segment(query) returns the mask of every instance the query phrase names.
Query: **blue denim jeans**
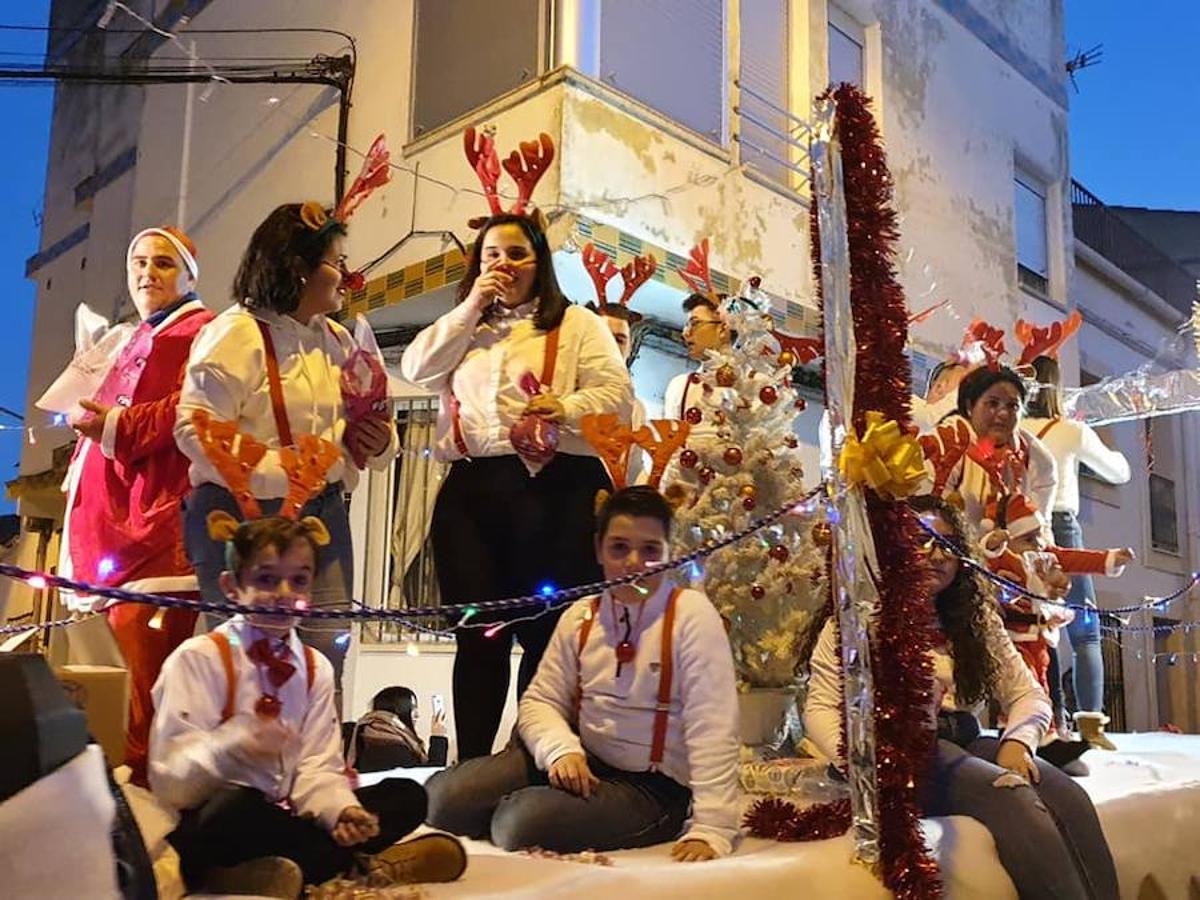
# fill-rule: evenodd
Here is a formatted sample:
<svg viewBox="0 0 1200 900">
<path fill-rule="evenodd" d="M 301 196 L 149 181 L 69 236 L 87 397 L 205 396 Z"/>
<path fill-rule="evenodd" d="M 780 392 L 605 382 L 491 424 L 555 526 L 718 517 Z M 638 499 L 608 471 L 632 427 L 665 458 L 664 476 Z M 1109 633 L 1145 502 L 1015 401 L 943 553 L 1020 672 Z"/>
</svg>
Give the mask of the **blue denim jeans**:
<svg viewBox="0 0 1200 900">
<path fill-rule="evenodd" d="M 1090 575 L 1077 575 L 1072 577 L 1071 589 L 1067 597 L 1067 603 L 1088 606 L 1090 610 L 1077 610 L 1075 620 L 1065 629 L 1074 654 L 1073 683 L 1077 705 L 1080 711 L 1099 712 L 1103 709 L 1104 673 L 1099 615 L 1093 611 L 1097 605 L 1093 581 Z M 1051 520 L 1056 545 L 1067 548 L 1080 548 L 1084 546 L 1081 529 L 1075 515 L 1068 512 L 1054 512 Z"/>
</svg>

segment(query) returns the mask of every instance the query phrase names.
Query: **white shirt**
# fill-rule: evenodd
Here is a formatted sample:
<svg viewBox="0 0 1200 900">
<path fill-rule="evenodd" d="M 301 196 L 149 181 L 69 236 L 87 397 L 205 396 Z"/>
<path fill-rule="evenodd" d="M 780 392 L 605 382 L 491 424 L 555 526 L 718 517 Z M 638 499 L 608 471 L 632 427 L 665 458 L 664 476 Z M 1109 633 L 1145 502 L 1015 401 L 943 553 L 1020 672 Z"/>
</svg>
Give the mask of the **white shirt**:
<svg viewBox="0 0 1200 900">
<path fill-rule="evenodd" d="M 516 453 L 509 440 L 509 429 L 517 422 L 530 398 L 517 383 L 525 372 L 542 377 L 547 336 L 533 324 L 533 302 L 483 319 L 472 303 L 461 303 L 420 332 L 402 355 L 401 369 L 404 379 L 440 394 L 435 453 L 439 460 L 451 461 L 463 458 L 454 440 L 451 396 L 458 399 L 461 434 L 471 457 L 501 456 Z M 596 453 L 579 434 L 579 420 L 586 414 L 616 413 L 623 421 L 631 420 L 633 387 L 615 341 L 602 319 L 583 307 L 568 305 L 561 323 L 556 363 L 550 388 L 563 404 L 566 419 L 560 433 L 559 452 L 592 457 Z"/>
<path fill-rule="evenodd" d="M 985 636 L 986 647 L 997 663 L 997 682 L 993 689 L 993 698 L 999 703 L 1007 718 L 1007 725 L 1001 738 L 1020 741 L 1034 754 L 1051 722 L 1051 703 L 1036 681 L 1007 634 L 997 612 L 988 609 Z M 827 758 L 840 761 L 839 748 L 842 737 L 843 700 L 841 663 L 837 650 L 836 620 L 831 617 L 824 625 L 810 659 L 810 679 L 803 714 L 805 733 Z M 934 705 L 927 711 L 931 718 L 939 711 L 977 711 L 963 706 L 956 700 L 953 676 L 953 659 L 944 647 L 929 651 L 934 669 Z M 875 679 L 887 678 L 888 673 L 875 671 Z"/>
<path fill-rule="evenodd" d="M 708 402 L 708 397 L 700 384 L 693 384 L 690 380 L 691 373 L 686 372 L 673 377 L 668 384 L 664 394 L 664 418 L 686 421 L 685 414 L 688 408 L 695 407 L 701 410 L 702 416 L 700 423 L 693 425 L 689 423 L 689 434 L 684 446 L 673 456 L 667 466 L 662 482 L 664 486 L 678 480 L 679 464 L 679 453 L 685 448 L 696 450 L 718 442 L 719 430 L 714 414 L 719 407 Z"/>
<path fill-rule="evenodd" d="M 217 629 L 229 639 L 237 681 L 234 716 L 224 723 L 220 722 L 227 691 L 226 675 L 216 643 L 204 634 L 187 640 L 168 657 L 152 690 L 155 711 L 150 734 L 149 779 L 153 792 L 169 805 L 181 810 L 199 807 L 223 785 L 234 784 L 255 788 L 272 800 L 289 799 L 298 815 L 315 817 L 326 829 L 332 829 L 344 808 L 358 804 L 347 777 L 341 747 L 341 731 L 334 704 L 334 668 L 320 652 L 312 651 L 316 669 L 311 690 L 307 686 L 306 654 L 294 630 L 286 638 L 295 672 L 276 693 L 282 704 L 280 718 L 296 735 L 270 767 L 241 758 L 237 746 L 246 731 L 254 726 L 254 705 L 264 693 L 257 666 L 246 656 L 246 648 L 263 634 L 238 615 Z"/>
<path fill-rule="evenodd" d="M 1039 438 L 1053 456 L 1057 464 L 1058 486 L 1053 503 L 1053 510 L 1079 514 L 1079 463 L 1085 464 L 1100 478 L 1112 484 L 1125 484 L 1131 479 L 1130 465 L 1122 453 L 1108 448 L 1090 425 L 1070 419 L 1061 418 Z M 1022 428 L 1036 438 L 1053 419 L 1029 418 L 1022 421 Z"/>
<path fill-rule="evenodd" d="M 663 614 L 672 588 L 665 577 L 657 592 L 644 600 L 644 611 L 630 607 L 636 658 L 616 675 L 616 649 L 625 629 L 615 616 L 613 597 L 605 593 L 580 660 L 578 649 L 579 632 L 593 598 L 576 601 L 561 617 L 533 680 L 520 701 L 518 723 L 520 734 L 540 769 L 548 771 L 556 760 L 571 753 L 589 752 L 619 770 L 637 772 L 649 769 L 661 661 Z M 673 641 L 674 670 L 669 717 L 661 772 L 692 791 L 693 817 L 684 839 L 704 840 L 720 855 L 730 854 L 739 832 L 738 705 L 732 655 L 722 620 L 704 593 L 684 589 L 676 602 Z M 578 731 L 571 728 L 581 667 L 582 699 Z"/>
<path fill-rule="evenodd" d="M 267 323 L 276 352 L 289 425 L 293 434 L 312 433 L 341 448 L 346 424 L 340 383 L 341 367 L 355 348 L 354 341 L 342 326 L 324 316 L 314 316 L 308 324 L 265 310 L 251 311 L 236 303 L 199 331 L 192 348 L 179 404 L 174 436 L 182 452 L 191 460 L 190 479 L 193 486 L 209 482 L 228 487 L 200 446 L 191 418 L 194 410 L 205 410 L 215 419 L 237 423 L 238 430 L 271 448 L 251 474 L 250 487 L 256 498 L 283 498 L 288 492 L 288 478 L 279 460 L 281 443 L 271 402 L 264 343 L 257 322 Z M 344 448 L 342 458 L 331 467 L 326 477 L 329 484 L 341 481 L 348 492 L 357 484 L 358 470 Z M 367 463 L 373 469 L 385 469 L 397 453 L 398 442 L 393 422 L 390 447 Z"/>
</svg>

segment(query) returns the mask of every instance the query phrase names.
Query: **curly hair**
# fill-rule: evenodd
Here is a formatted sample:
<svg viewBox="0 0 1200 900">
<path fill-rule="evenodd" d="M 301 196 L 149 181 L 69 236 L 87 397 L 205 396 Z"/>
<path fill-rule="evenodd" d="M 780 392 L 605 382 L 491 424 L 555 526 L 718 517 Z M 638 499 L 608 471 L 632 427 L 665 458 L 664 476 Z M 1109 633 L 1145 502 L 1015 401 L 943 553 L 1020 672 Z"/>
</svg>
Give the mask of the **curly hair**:
<svg viewBox="0 0 1200 900">
<path fill-rule="evenodd" d="M 299 306 L 304 278 L 318 267 L 335 237 L 347 234 L 344 225 L 333 223 L 319 231 L 313 231 L 300 217 L 301 204 L 284 204 L 274 209 L 255 230 L 241 260 L 233 285 L 234 301 L 250 309 L 266 309 L 284 315 L 294 312 Z"/>
<path fill-rule="evenodd" d="M 938 622 L 949 644 L 952 661 L 956 701 L 964 707 L 972 706 L 992 696 L 999 677 L 998 663 L 987 647 L 988 621 L 995 603 L 975 572 L 967 566 L 960 564 L 954 580 L 934 598 Z M 962 549 L 968 546 L 965 525 L 957 509 L 942 499 L 929 495 L 910 498 L 909 507 L 918 514 L 934 514 L 950 525 L 953 533 L 949 540 Z"/>
</svg>

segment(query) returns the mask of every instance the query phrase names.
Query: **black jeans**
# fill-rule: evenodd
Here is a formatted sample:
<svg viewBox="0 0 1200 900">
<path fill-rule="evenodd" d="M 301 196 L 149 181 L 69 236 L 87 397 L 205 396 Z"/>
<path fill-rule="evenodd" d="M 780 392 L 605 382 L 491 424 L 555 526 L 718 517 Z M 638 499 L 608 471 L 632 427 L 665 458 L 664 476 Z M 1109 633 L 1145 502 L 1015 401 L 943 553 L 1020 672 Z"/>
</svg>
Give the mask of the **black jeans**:
<svg viewBox="0 0 1200 900">
<path fill-rule="evenodd" d="M 595 494 L 611 485 L 602 465 L 597 458 L 560 454 L 533 478 L 516 455 L 455 461 L 436 500 L 431 532 L 441 599 L 447 605 L 533 594 L 548 584 L 561 589 L 599 580 L 603 575 L 596 560 L 593 541 Z M 453 678 L 453 699 L 459 760 L 489 755 L 496 737 L 511 678 L 510 656 L 514 637 L 524 650 L 518 678 L 518 696 L 530 683 L 561 613 L 555 612 L 530 622 L 518 623 L 489 638 L 478 628 L 458 629 Z M 528 616 L 528 609 L 498 615 L 473 617 L 474 624 Z"/>
<path fill-rule="evenodd" d="M 427 810 L 426 793 L 421 785 L 406 779 L 388 779 L 355 792 L 361 806 L 379 817 L 380 835 L 351 849 L 336 843 L 328 830 L 311 819 L 301 818 L 269 801 L 262 793 L 250 787 L 227 785 L 200 807 L 183 812 L 178 826 L 167 838 L 179 854 L 184 881 L 193 891 L 208 868 L 232 866 L 260 857 L 279 856 L 293 860 L 303 871 L 305 884 L 320 884 L 353 868 L 356 853 L 373 853 L 387 848 L 422 824 Z"/>
</svg>

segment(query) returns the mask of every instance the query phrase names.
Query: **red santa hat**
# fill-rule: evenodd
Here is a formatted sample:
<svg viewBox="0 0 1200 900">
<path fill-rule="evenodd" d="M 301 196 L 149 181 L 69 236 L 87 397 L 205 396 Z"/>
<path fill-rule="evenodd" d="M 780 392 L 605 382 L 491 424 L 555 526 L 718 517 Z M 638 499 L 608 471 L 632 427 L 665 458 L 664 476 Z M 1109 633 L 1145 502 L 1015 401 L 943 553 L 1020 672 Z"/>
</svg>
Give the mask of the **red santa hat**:
<svg viewBox="0 0 1200 900">
<path fill-rule="evenodd" d="M 1017 493 L 1002 496 L 987 503 L 980 526 L 985 532 L 998 528 L 1006 529 L 1011 537 L 1016 538 L 1039 532 L 1043 526 L 1041 515 L 1035 506 L 1022 494 Z"/>
<path fill-rule="evenodd" d="M 181 261 L 189 273 L 193 281 L 198 279 L 199 274 L 196 247 L 183 230 L 172 226 L 146 228 L 136 234 L 129 243 L 127 251 L 127 267 L 131 264 L 133 253 L 138 242 L 143 238 L 149 236 L 159 236 L 170 242 L 178 253 Z"/>
</svg>

